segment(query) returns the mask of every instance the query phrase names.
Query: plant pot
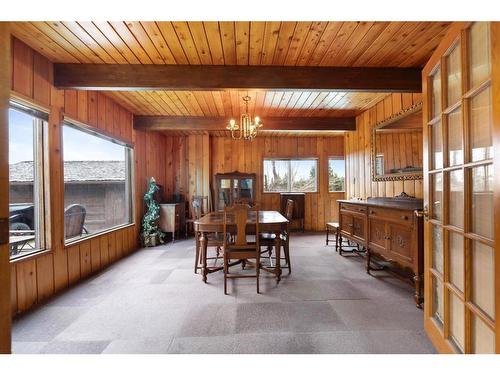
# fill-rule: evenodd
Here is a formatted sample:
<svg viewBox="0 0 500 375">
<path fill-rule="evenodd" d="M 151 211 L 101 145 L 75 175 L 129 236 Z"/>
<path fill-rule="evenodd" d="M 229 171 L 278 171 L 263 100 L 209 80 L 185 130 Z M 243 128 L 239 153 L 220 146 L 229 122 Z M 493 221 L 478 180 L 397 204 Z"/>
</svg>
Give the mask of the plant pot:
<svg viewBox="0 0 500 375">
<path fill-rule="evenodd" d="M 154 247 L 158 245 L 159 243 L 158 238 L 157 234 L 143 237 L 143 246 L 146 247 Z"/>
</svg>

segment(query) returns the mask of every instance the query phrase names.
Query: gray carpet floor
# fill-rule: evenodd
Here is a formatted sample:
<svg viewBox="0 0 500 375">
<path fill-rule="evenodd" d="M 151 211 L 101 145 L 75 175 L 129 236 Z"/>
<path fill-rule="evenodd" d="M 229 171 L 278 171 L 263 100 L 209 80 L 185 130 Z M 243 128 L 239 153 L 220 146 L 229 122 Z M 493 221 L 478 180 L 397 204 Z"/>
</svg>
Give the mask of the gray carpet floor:
<svg viewBox="0 0 500 375">
<path fill-rule="evenodd" d="M 223 273 L 210 274 L 207 285 L 193 272 L 194 254 L 194 242 L 192 238 L 154 248 L 140 250 L 15 320 L 13 326 L 13 353 L 435 353 L 423 330 L 423 312 L 414 306 L 411 286 L 383 272 L 376 273 L 377 277 L 367 275 L 364 269 L 364 259 L 357 256 L 342 257 L 335 253 L 333 245 L 325 246 L 323 234 L 294 234 L 291 239 L 292 275 L 284 277 L 278 286 L 271 274 L 261 275 L 261 294 L 255 294 L 255 279 L 229 280 L 229 295 L 223 295 Z M 240 271 L 240 267 L 235 265 L 234 272 Z"/>
</svg>

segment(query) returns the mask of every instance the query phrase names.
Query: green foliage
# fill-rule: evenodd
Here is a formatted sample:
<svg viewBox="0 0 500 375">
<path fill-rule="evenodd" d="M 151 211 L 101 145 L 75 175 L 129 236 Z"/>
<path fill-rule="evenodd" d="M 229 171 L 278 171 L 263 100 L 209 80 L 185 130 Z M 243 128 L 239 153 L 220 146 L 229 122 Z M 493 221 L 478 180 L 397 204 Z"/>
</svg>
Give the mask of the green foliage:
<svg viewBox="0 0 500 375">
<path fill-rule="evenodd" d="M 343 176 L 339 176 L 336 172 L 335 173 L 331 167 L 329 167 L 329 190 L 330 192 L 335 191 L 344 191 L 344 182 L 345 180 Z"/>
<path fill-rule="evenodd" d="M 142 222 L 142 234 L 143 242 L 144 246 L 153 246 L 158 238 L 159 243 L 163 243 L 163 241 L 165 234 L 159 230 L 158 225 L 159 216 L 160 208 L 158 202 L 155 202 L 154 195 L 159 189 L 158 185 L 156 184 L 155 179 L 151 177 L 148 184 L 148 189 L 144 196 L 144 200 L 147 207 L 147 211 L 144 216 Z"/>
</svg>

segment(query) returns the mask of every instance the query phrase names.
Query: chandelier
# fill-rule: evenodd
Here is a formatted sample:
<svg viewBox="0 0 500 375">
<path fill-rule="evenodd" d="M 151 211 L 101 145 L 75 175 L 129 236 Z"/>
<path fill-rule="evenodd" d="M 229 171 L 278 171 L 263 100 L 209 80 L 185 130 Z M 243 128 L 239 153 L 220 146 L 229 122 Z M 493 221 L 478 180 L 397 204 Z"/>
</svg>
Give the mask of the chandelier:
<svg viewBox="0 0 500 375">
<path fill-rule="evenodd" d="M 240 139 L 251 140 L 257 136 L 257 129 L 263 126 L 258 116 L 255 117 L 253 122 L 249 114 L 248 107 L 248 102 L 252 99 L 247 95 L 242 98 L 245 103 L 245 112 L 241 114 L 240 118 L 240 122 L 238 125 L 235 120 L 231 119 L 226 127 L 226 129 L 231 131 L 231 135 L 233 139 Z"/>
</svg>

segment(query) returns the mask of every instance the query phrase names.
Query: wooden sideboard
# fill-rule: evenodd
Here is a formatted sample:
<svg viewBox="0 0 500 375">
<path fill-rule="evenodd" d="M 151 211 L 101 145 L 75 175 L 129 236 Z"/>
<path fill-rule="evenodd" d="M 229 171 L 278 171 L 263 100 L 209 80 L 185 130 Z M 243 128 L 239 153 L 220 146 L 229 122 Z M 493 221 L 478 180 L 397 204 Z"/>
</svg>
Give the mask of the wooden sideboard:
<svg viewBox="0 0 500 375">
<path fill-rule="evenodd" d="M 415 288 L 415 302 L 419 308 L 423 301 L 423 220 L 415 214 L 415 210 L 423 210 L 423 201 L 418 199 L 402 197 L 396 198 L 369 198 L 365 200 L 339 200 L 340 233 L 342 237 L 365 247 L 367 251 L 367 262 L 366 267 L 368 274 L 372 270 L 378 270 L 382 268 L 373 268 L 371 262 L 373 257 L 378 257 L 404 270 L 410 271 Z"/>
</svg>

